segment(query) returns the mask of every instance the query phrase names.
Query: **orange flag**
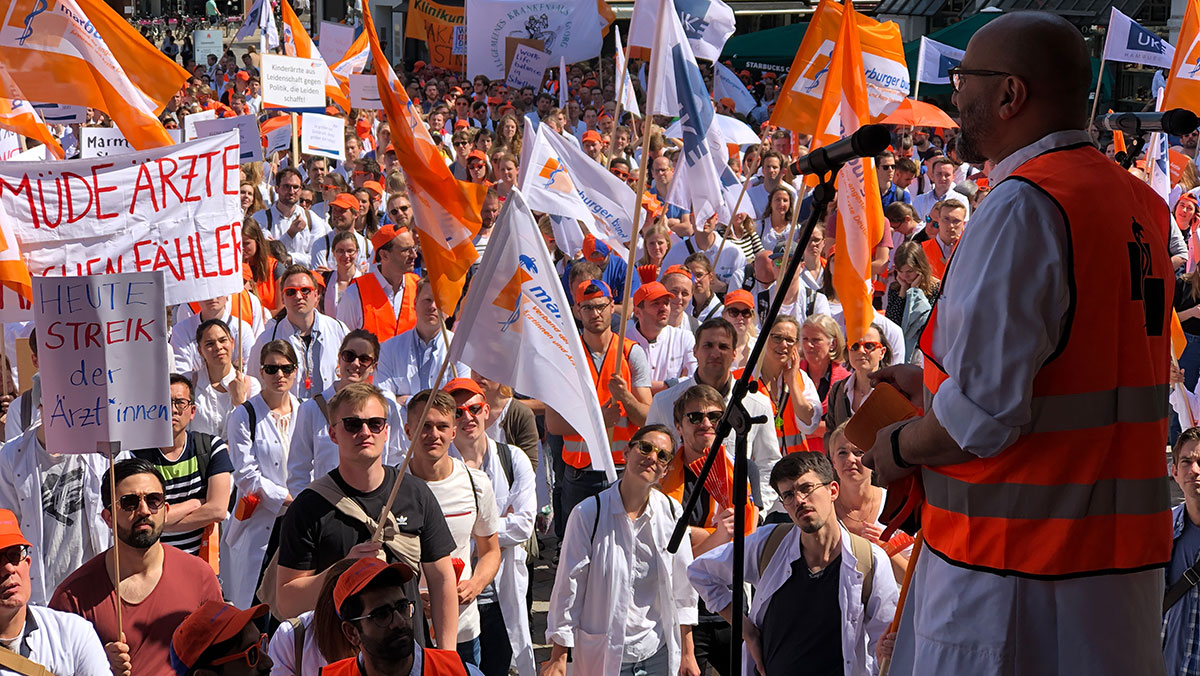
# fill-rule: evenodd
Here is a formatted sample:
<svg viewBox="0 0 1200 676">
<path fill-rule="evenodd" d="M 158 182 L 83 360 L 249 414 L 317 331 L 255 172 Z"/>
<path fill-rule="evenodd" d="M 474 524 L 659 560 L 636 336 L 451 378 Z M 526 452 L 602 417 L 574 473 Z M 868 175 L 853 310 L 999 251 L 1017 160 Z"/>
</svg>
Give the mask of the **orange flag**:
<svg viewBox="0 0 1200 676">
<path fill-rule="evenodd" d="M 1179 318 L 1177 313 L 1173 310 L 1172 314 L 1170 331 L 1172 352 L 1176 361 L 1180 359 L 1187 345 L 1187 340 Z"/>
<path fill-rule="evenodd" d="M 872 302 L 871 263 L 873 250 L 883 236 L 883 213 L 878 182 L 872 159 L 862 157 L 844 165 L 838 173 L 837 220 L 833 282 L 843 308 L 847 342 L 859 341 L 875 318 Z M 858 15 L 848 1 L 841 20 L 841 27 L 829 64 L 826 91 L 841 95 L 826 95 L 821 101 L 813 143 L 814 148 L 829 144 L 856 131 L 870 120 L 868 94 L 858 28 Z"/>
<path fill-rule="evenodd" d="M 45 123 L 41 116 L 25 98 L 12 80 L 4 66 L 0 63 L 0 127 L 37 141 L 48 147 L 57 159 L 64 159 L 64 153 L 60 144 Z"/>
<path fill-rule="evenodd" d="M 322 59 L 321 53 L 313 42 L 287 0 L 281 0 L 281 10 L 283 22 L 283 31 L 282 40 L 285 52 L 289 56 L 313 59 Z M 349 111 L 351 107 L 347 93 L 336 78 L 327 64 L 325 70 L 325 92 L 327 97 L 331 99 L 345 111 Z"/>
<path fill-rule="evenodd" d="M 45 0 L 12 0 L 8 7 L 8 23 L 0 27 L 0 63 L 6 67 L 17 88 L 30 100 L 94 107 L 107 113 L 133 147 L 139 150 L 172 145 L 173 141 L 156 117 L 187 80 L 189 73 L 164 55 L 102 0 L 57 0 L 48 4 Z"/>
<path fill-rule="evenodd" d="M 1163 98 L 1158 109 L 1186 108 L 1192 110 L 1200 110 L 1200 0 L 1187 0 L 1187 5 L 1180 31 L 1174 56 L 1163 94 Z"/>
<path fill-rule="evenodd" d="M 477 260 L 478 254 L 472 240 L 482 226 L 480 212 L 487 188 L 482 185 L 458 181 L 451 173 L 437 147 L 382 51 L 370 11 L 364 13 L 364 31 L 368 34 L 380 96 L 389 122 L 392 142 L 400 165 L 406 176 L 414 213 L 413 220 L 419 234 L 427 275 L 431 281 L 437 306 L 445 315 L 452 315 L 458 304 L 470 266 Z"/>
</svg>

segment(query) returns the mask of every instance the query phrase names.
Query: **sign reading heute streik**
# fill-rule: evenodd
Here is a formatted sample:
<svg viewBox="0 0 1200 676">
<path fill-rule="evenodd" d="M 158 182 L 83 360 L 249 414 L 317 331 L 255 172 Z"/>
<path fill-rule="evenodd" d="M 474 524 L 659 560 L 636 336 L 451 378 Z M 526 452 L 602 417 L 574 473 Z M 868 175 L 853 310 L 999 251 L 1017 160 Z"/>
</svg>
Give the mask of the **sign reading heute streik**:
<svg viewBox="0 0 1200 676">
<path fill-rule="evenodd" d="M 261 61 L 262 100 L 265 107 L 273 108 L 304 109 L 318 111 L 325 111 L 325 79 L 326 65 L 322 60 L 264 54 Z"/>
<path fill-rule="evenodd" d="M 170 446 L 172 439 L 164 274 L 160 271 L 75 277 L 35 277 L 33 286 L 46 447 L 57 453 L 94 453 L 99 442 L 120 442 L 125 449 Z"/>
<path fill-rule="evenodd" d="M 166 281 L 165 298 L 168 305 L 197 301 L 237 292 L 242 289 L 239 138 L 235 130 L 181 145 L 108 157 L 52 162 L 0 162 L 0 219 L 15 233 L 27 268 L 34 277 L 164 271 Z"/>
</svg>

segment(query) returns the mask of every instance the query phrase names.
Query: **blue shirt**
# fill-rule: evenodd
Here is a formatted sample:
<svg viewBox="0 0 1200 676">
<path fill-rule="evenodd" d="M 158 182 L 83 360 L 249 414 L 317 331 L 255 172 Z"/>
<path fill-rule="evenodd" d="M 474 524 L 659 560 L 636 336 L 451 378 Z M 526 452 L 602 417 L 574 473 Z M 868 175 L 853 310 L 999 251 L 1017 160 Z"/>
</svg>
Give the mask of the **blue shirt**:
<svg viewBox="0 0 1200 676">
<path fill-rule="evenodd" d="M 1164 657 L 1167 673 L 1176 676 L 1200 676 L 1200 585 L 1191 588 L 1164 616 L 1162 632 Z M 1166 570 L 1166 590 L 1170 588 L 1200 557 L 1200 526 L 1194 525 L 1187 516 L 1185 505 L 1181 504 L 1173 508 L 1173 546 L 1171 559 Z"/>
<path fill-rule="evenodd" d="M 623 303 L 623 297 L 627 264 L 616 254 L 610 252 L 607 262 L 603 271 L 601 281 L 608 285 L 612 293 L 614 303 Z M 573 291 L 569 285 L 571 268 L 574 261 L 572 261 L 560 277 L 570 303 L 574 304 Z"/>
</svg>

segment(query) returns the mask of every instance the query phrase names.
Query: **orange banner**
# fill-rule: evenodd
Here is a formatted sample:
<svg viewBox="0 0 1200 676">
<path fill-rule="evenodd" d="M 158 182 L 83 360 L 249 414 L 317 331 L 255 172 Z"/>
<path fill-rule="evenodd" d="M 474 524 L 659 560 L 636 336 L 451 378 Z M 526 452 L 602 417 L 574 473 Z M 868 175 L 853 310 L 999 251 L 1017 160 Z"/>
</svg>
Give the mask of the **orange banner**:
<svg viewBox="0 0 1200 676">
<path fill-rule="evenodd" d="M 405 37 L 426 41 L 430 55 L 430 65 L 454 71 L 462 71 L 465 66 L 465 53 L 457 55 L 453 54 L 454 26 L 462 26 L 465 31 L 465 6 L 463 1 L 413 0 L 407 18 Z"/>
</svg>

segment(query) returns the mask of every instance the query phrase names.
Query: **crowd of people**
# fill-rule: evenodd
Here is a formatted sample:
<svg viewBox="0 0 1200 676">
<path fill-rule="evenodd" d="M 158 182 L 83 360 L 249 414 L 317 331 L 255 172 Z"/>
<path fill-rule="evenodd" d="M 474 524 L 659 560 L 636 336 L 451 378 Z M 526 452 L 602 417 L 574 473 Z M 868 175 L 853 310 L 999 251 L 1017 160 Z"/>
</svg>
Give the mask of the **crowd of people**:
<svg viewBox="0 0 1200 676">
<path fill-rule="evenodd" d="M 872 248 L 875 316 L 864 336 L 848 339 L 830 262 L 837 233 L 831 209 L 805 242 L 795 236 L 813 208 L 810 190 L 791 165 L 811 139 L 767 124 L 779 88 L 773 73 L 738 73 L 759 105 L 741 113 L 729 98 L 716 101 L 719 111 L 751 124 L 762 140 L 731 153 L 728 164 L 747 186 L 729 224 L 665 203 L 682 144 L 655 121 L 643 155 L 642 122 L 616 110 L 612 60 L 571 65 L 566 107 L 552 94 L 440 70 L 419 61 L 398 71 L 455 178 L 488 186 L 475 247 L 482 257 L 502 206 L 518 182 L 526 130 L 546 124 L 631 187 L 646 176 L 645 221 L 632 267 L 592 234 L 577 252 L 560 249 L 550 215 L 537 214 L 578 326 L 612 447 L 592 450 L 549 401 L 534 401 L 447 358 L 454 327 L 472 316 L 442 317 L 425 270 L 409 192 L 381 112 L 330 109 L 347 119 L 344 162 L 283 152 L 241 168 L 243 292 L 171 308 L 171 447 L 125 450 L 111 466 L 99 456 L 60 454 L 45 446 L 38 380 L 8 403 L 0 478 L 0 669 L 20 670 L 33 661 L 58 674 L 486 674 L 720 674 L 730 676 L 730 652 L 743 640 L 745 667 L 764 673 L 872 674 L 894 648 L 893 620 L 916 529 L 907 522 L 883 540 L 886 492 L 845 430 L 888 366 L 922 365 L 928 353 L 919 343 L 956 248 L 991 191 L 994 163 L 961 157 L 958 129 L 894 127 L 891 148 L 873 159 L 887 227 Z M 1175 304 L 1190 344 L 1173 375 L 1180 428 L 1172 470 L 1187 500 L 1176 512 L 1177 549 L 1167 582 L 1183 577 L 1200 551 L 1196 412 L 1200 410 L 1200 245 L 1197 172 L 1191 159 L 1171 193 Z M 162 114 L 168 128 L 194 112 L 260 113 L 261 97 L 255 49 L 195 64 L 165 42 L 195 75 Z M 749 478 L 735 487 L 731 445 L 711 448 L 734 385 L 748 367 L 759 381 L 744 407 L 770 420 L 748 434 Z M 1186 590 L 1162 629 L 1169 662 L 1192 652 L 1200 593 Z M 531 564 L 543 546 L 556 568 L 544 638 L 530 634 Z M 748 609 L 732 608 L 734 491 L 745 490 L 746 581 L 754 590 Z M 610 453 L 621 477 L 613 484 L 591 462 L 593 452 Z M 682 515 L 690 525 L 678 553 L 668 553 L 666 540 Z M 8 328 L 31 348 L 37 368 L 37 339 L 31 323 Z M 800 256 L 800 272 L 787 288 L 779 284 L 783 265 Z M 619 340 L 627 275 L 632 289 L 624 342 Z M 779 293 L 783 309 L 770 325 L 761 320 Z M 761 363 L 748 364 L 750 348 L 765 335 Z M 745 612 L 744 636 L 730 635 L 735 612 Z M 701 484 L 698 469 L 714 453 L 714 473 Z M 1180 149 L 1194 158 L 1196 137 L 1179 138 Z M 535 661 L 534 643 L 550 645 L 546 662 Z M 697 508 L 684 516 L 681 506 L 699 492 Z M 104 114 L 90 110 L 89 124 L 108 125 Z"/>
</svg>

